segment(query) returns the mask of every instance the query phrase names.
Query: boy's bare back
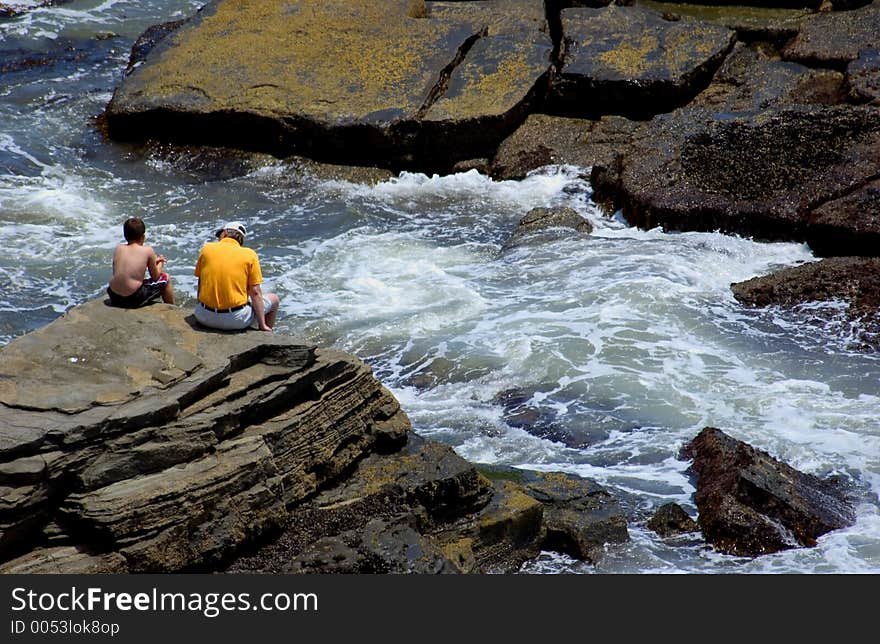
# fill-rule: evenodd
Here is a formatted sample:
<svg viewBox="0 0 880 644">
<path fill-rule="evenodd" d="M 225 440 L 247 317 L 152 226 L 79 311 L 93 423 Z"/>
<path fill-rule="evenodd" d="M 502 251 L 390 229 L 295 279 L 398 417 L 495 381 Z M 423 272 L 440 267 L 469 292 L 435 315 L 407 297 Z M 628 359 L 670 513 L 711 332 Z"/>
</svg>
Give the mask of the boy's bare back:
<svg viewBox="0 0 880 644">
<path fill-rule="evenodd" d="M 113 272 L 109 285 L 112 290 L 121 296 L 131 295 L 142 285 L 146 272 L 150 273 L 151 279 L 157 280 L 161 271 L 157 265 L 157 257 L 154 250 L 151 246 L 129 243 L 119 244 L 115 250 L 112 262 Z"/>
</svg>

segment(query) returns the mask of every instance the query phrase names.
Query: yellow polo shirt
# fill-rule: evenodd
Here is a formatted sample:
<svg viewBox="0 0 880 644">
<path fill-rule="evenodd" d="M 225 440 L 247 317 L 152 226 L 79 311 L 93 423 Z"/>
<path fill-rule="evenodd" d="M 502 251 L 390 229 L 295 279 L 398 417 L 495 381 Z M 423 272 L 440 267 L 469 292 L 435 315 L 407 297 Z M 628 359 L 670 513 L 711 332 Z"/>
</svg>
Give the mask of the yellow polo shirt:
<svg viewBox="0 0 880 644">
<path fill-rule="evenodd" d="M 204 305 L 218 309 L 232 308 L 248 303 L 248 288 L 254 285 L 261 284 L 263 280 L 258 257 L 253 249 L 242 247 L 234 238 L 226 237 L 218 241 L 206 243 L 201 250 L 194 273 L 200 279 L 199 299 Z"/>
</svg>

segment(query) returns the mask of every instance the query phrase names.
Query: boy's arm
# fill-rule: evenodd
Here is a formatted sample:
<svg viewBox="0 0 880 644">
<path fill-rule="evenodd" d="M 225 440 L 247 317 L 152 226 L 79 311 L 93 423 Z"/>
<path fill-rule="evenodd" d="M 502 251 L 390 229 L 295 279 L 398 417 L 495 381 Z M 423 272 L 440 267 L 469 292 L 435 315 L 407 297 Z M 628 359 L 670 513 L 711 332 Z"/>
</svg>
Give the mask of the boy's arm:
<svg viewBox="0 0 880 644">
<path fill-rule="evenodd" d="M 147 269 L 152 280 L 154 281 L 158 280 L 162 272 L 159 266 L 158 258 L 153 248 L 151 247 L 145 247 L 147 254 Z"/>
</svg>

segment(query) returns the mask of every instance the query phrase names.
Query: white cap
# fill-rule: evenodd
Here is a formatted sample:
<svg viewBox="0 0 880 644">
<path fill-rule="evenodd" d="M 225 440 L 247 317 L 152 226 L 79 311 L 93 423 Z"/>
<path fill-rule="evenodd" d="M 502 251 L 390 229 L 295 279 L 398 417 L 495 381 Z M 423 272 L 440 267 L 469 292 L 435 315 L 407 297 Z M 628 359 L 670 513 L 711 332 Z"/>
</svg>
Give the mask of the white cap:
<svg viewBox="0 0 880 644">
<path fill-rule="evenodd" d="M 245 237 L 247 233 L 246 227 L 243 222 L 237 221 L 231 221 L 224 224 L 221 228 L 216 231 L 216 236 L 220 236 L 221 233 L 225 230 L 233 230 L 239 233 L 244 237 Z"/>
</svg>

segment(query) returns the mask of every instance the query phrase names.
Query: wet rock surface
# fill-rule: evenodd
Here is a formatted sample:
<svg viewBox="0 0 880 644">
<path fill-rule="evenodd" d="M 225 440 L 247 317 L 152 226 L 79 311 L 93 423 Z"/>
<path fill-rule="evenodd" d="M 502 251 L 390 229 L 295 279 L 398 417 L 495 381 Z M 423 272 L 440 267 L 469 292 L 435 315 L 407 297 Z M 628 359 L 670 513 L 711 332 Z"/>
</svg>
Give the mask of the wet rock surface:
<svg viewBox="0 0 880 644">
<path fill-rule="evenodd" d="M 830 531 L 853 525 L 855 512 L 838 483 L 800 472 L 764 452 L 733 438 L 716 428 L 706 428 L 682 449 L 681 457 L 693 460 L 690 469 L 696 478 L 697 491 L 693 497 L 699 511 L 698 524 L 706 540 L 722 553 L 746 556 L 757 556 L 791 548 L 814 546 L 818 537 Z"/>
<path fill-rule="evenodd" d="M 482 467 L 482 471 L 489 476 L 502 478 L 508 476 L 524 487 L 527 494 L 544 505 L 544 520 L 547 531 L 541 548 L 565 553 L 574 558 L 596 563 L 600 561 L 607 545 L 626 543 L 629 539 L 627 524 L 623 510 L 612 493 L 592 480 L 560 472 L 541 472 L 500 467 Z"/>
<path fill-rule="evenodd" d="M 662 537 L 666 537 L 695 532 L 699 530 L 697 523 L 688 515 L 682 507 L 674 503 L 666 503 L 659 508 L 647 523 L 647 527 Z"/>
<path fill-rule="evenodd" d="M 571 208 L 534 208 L 522 218 L 508 241 L 503 245 L 502 250 L 509 250 L 518 246 L 548 241 L 575 234 L 585 235 L 591 233 L 593 229 L 592 224 Z"/>
<path fill-rule="evenodd" d="M 291 514 L 290 521 L 279 538 L 232 563 L 228 572 L 254 571 L 380 573 L 464 573 L 513 572 L 543 549 L 560 550 L 587 561 L 597 560 L 606 544 L 622 543 L 628 539 L 625 519 L 611 493 L 591 481 L 557 473 L 538 473 L 508 468 L 476 466 L 461 459 L 449 448 L 412 435 L 407 446 L 395 453 L 367 457 L 341 485 L 327 490 Z"/>
<path fill-rule="evenodd" d="M 863 257 L 833 257 L 776 272 L 731 285 L 735 297 L 744 304 L 757 307 L 776 306 L 795 308 L 815 302 L 825 303 L 840 302 L 846 306 L 845 315 L 860 330 L 858 336 L 860 347 L 866 350 L 880 350 L 880 259 Z M 812 312 L 810 317 L 814 318 L 822 313 Z"/>
</svg>

